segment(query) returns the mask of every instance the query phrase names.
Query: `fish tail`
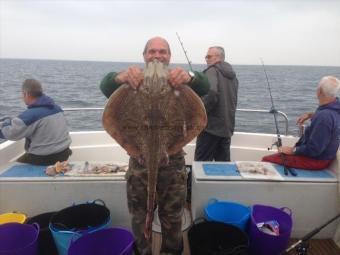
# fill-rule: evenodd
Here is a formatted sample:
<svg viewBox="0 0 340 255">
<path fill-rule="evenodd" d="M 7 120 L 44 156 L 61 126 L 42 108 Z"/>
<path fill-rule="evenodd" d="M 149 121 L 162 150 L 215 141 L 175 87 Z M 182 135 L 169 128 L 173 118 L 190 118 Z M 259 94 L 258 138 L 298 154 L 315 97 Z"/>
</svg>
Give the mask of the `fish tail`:
<svg viewBox="0 0 340 255">
<path fill-rule="evenodd" d="M 146 217 L 146 219 L 144 231 L 144 235 L 146 240 L 150 240 L 151 236 L 152 229 L 152 225 L 154 214 L 153 210 L 151 211 L 148 210 Z"/>
</svg>

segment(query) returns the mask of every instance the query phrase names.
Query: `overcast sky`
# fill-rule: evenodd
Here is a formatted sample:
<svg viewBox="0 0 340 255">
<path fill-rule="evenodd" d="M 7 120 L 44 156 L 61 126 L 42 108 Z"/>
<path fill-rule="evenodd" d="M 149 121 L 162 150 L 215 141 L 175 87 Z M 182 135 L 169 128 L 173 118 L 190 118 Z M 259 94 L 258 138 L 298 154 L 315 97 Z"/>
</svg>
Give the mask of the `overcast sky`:
<svg viewBox="0 0 340 255">
<path fill-rule="evenodd" d="M 243 0 L 216 1 L 210 0 L 157 0 L 49 0 L 0 0 L 0 58 L 64 59 L 77 60 L 141 62 L 143 49 L 146 41 L 151 37 L 158 35 L 168 39 L 172 52 L 172 62 L 185 64 L 186 60 L 176 36 L 176 31 L 180 35 L 192 63 L 204 63 L 204 57 L 209 46 L 218 45 L 225 47 L 228 62 L 235 64 L 260 64 L 261 57 L 267 65 L 323 65 L 340 66 L 340 0 Z"/>
</svg>

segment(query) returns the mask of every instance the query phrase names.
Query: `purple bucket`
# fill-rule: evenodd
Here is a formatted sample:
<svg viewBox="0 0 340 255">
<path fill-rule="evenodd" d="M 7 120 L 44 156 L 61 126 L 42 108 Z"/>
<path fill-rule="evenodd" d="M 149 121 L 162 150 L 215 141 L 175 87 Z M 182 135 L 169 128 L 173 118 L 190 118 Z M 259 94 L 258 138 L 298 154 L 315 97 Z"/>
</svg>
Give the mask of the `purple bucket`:
<svg viewBox="0 0 340 255">
<path fill-rule="evenodd" d="M 288 244 L 291 233 L 292 227 L 292 214 L 290 209 L 286 207 L 281 208 L 277 208 L 269 206 L 263 205 L 254 205 L 252 210 L 251 217 L 251 221 L 249 231 L 250 244 L 250 248 L 251 254 L 256 255 L 275 255 L 279 254 L 285 250 Z M 280 235 L 276 236 L 265 233 L 258 229 L 256 224 L 263 222 L 270 221 L 275 219 L 279 224 Z"/>
<path fill-rule="evenodd" d="M 55 213 L 56 212 L 49 212 L 41 214 L 28 218 L 27 223 L 26 221 L 27 224 L 38 223 L 40 227 L 38 242 L 38 254 L 41 255 L 58 255 L 58 252 L 51 233 L 49 227 L 50 220 L 51 218 Z"/>
<path fill-rule="evenodd" d="M 101 255 L 133 255 L 133 248 L 134 238 L 131 232 L 126 229 L 122 228 L 106 228 L 89 234 L 85 234 L 75 241 L 72 241 L 70 247 L 68 251 L 68 255 L 94 255 L 92 254 Z"/>
<path fill-rule="evenodd" d="M 0 255 L 38 255 L 38 241 L 37 243 L 39 232 L 39 225 L 35 223 L 31 225 L 27 224 L 13 223 L 9 223 L 0 225 Z"/>
</svg>

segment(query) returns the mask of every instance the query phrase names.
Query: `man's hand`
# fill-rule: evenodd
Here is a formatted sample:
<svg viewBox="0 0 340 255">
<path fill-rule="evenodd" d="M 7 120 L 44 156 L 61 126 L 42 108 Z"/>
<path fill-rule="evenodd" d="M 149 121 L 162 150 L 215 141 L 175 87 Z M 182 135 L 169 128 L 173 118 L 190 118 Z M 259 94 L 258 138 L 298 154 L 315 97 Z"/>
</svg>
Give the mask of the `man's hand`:
<svg viewBox="0 0 340 255">
<path fill-rule="evenodd" d="M 0 119 L 0 129 L 4 128 L 3 127 L 11 124 L 11 118 L 6 116 L 6 117 Z"/>
<path fill-rule="evenodd" d="M 191 78 L 188 72 L 182 68 L 181 67 L 177 67 L 175 68 L 170 70 L 168 76 L 168 80 L 171 86 L 172 86 L 175 88 L 179 86 L 180 85 L 189 83 L 191 80 Z"/>
<path fill-rule="evenodd" d="M 121 84 L 126 83 L 130 85 L 133 89 L 137 89 L 139 85 L 140 85 L 144 78 L 144 76 L 143 72 L 141 68 L 137 66 L 132 66 L 130 67 L 124 71 L 118 74 L 115 79 L 117 83 Z"/>
<path fill-rule="evenodd" d="M 293 155 L 294 153 L 294 147 L 284 146 L 278 148 L 278 152 L 281 153 L 289 155 Z"/>
<path fill-rule="evenodd" d="M 296 124 L 299 125 L 303 125 L 304 122 L 309 119 L 313 117 L 314 113 L 312 112 L 308 112 L 306 113 L 305 113 L 298 117 Z"/>
</svg>

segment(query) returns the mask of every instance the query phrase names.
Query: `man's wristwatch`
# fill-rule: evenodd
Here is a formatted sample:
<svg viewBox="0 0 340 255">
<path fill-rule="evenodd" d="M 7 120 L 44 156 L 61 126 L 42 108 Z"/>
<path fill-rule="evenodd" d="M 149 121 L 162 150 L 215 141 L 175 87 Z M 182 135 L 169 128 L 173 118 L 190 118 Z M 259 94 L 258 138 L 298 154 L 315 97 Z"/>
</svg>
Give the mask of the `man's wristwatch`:
<svg viewBox="0 0 340 255">
<path fill-rule="evenodd" d="M 189 83 L 190 83 L 194 80 L 195 76 L 195 73 L 192 71 L 188 71 L 189 77 L 190 75 L 190 79 Z"/>
</svg>

